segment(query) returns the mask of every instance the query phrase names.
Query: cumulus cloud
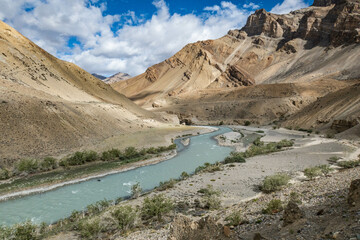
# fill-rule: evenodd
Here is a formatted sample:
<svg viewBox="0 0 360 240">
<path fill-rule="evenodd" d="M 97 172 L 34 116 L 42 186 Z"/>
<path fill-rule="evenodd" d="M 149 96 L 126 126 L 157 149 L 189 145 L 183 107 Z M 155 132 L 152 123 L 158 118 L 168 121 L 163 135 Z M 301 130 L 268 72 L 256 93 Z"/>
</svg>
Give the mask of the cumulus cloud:
<svg viewBox="0 0 360 240">
<path fill-rule="evenodd" d="M 245 8 L 249 8 L 254 10 L 260 8 L 260 6 L 252 2 L 248 3 L 250 4 L 244 4 L 243 7 Z"/>
<path fill-rule="evenodd" d="M 303 8 L 308 7 L 308 3 L 307 5 L 303 0 L 285 0 L 280 4 L 278 4 L 274 6 L 270 12 L 280 14 L 285 14 L 290 12 L 291 11 Z"/>
<path fill-rule="evenodd" d="M 223 36 L 230 29 L 243 27 L 251 10 L 241 9 L 231 2 L 223 1 L 218 5 L 205 7 L 202 15 L 189 14 L 181 15 L 176 13 L 170 14 L 169 8 L 164 0 L 153 1 L 156 11 L 150 19 L 144 19 L 133 11 L 118 15 L 104 15 L 106 3 L 96 7 L 93 3 L 97 0 L 50 0 L 46 1 L 40 0 L 0 0 L 1 5 L 0 14 L 0 19 L 7 22 L 46 50 L 62 59 L 76 63 L 87 71 L 106 75 L 110 75 L 119 72 L 127 72 L 134 76 L 145 71 L 147 67 L 164 60 L 178 51 L 188 43 L 206 39 L 213 39 Z M 121 23 L 121 28 L 115 32 L 112 31 L 112 25 Z M 75 39 L 73 46 L 69 47 L 68 39 Z M 246 8 L 253 9 L 255 5 L 250 5 Z"/>
</svg>

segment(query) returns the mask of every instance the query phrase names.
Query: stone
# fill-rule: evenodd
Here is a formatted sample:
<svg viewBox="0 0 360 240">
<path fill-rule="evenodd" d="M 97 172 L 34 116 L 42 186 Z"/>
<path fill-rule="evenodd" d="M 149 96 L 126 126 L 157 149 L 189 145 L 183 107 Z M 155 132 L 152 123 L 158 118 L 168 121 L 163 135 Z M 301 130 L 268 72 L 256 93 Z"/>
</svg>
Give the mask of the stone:
<svg viewBox="0 0 360 240">
<path fill-rule="evenodd" d="M 223 230 L 224 234 L 226 237 L 230 237 L 231 235 L 231 231 L 230 227 L 226 226 L 224 226 Z"/>
</svg>

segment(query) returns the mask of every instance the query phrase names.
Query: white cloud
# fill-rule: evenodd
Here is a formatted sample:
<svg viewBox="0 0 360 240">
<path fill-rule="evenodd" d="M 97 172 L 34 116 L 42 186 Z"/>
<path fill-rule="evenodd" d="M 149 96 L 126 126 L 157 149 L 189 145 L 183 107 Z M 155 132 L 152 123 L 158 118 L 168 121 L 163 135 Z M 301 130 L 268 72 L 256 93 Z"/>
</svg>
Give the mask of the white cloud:
<svg viewBox="0 0 360 240">
<path fill-rule="evenodd" d="M 260 8 L 260 6 L 252 2 L 248 3 L 250 4 L 244 4 L 243 7 L 245 8 L 249 8 L 254 10 Z"/>
<path fill-rule="evenodd" d="M 303 0 L 285 0 L 280 4 L 275 5 L 270 12 L 278 14 L 285 14 L 290 12 L 291 11 L 303 8 L 308 7 L 308 3 L 307 5 Z"/>
<path fill-rule="evenodd" d="M 250 13 L 248 10 L 238 8 L 230 2 L 224 1 L 217 5 L 204 8 L 204 13 L 199 16 L 192 14 L 181 15 L 177 14 L 170 14 L 169 8 L 164 0 L 158 0 L 153 2 L 157 10 L 151 18 L 146 20 L 132 12 L 114 16 L 110 15 L 104 16 L 105 4 L 98 7 L 93 6 L 94 0 L 50 0 L 46 1 L 40 0 L 0 0 L 0 19 L 4 20 L 49 52 L 61 58 L 75 63 L 88 71 L 106 75 L 110 75 L 117 72 L 127 72 L 133 75 L 139 74 L 145 71 L 147 67 L 164 60 L 175 53 L 188 43 L 206 39 L 213 39 L 223 36 L 229 29 L 242 27 Z M 70 49 L 67 44 L 70 37 L 76 37 L 82 44 Z M 111 31 L 111 25 L 125 19 L 122 28 L 115 33 Z M 27 8 L 34 8 L 30 11 L 25 10 L 25 3 Z"/>
</svg>

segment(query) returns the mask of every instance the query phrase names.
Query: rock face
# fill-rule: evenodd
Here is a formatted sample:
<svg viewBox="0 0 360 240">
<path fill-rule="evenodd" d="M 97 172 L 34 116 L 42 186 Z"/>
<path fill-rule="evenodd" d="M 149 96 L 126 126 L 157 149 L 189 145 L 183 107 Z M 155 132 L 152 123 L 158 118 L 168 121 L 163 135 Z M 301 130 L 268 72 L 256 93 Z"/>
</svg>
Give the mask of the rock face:
<svg viewBox="0 0 360 240">
<path fill-rule="evenodd" d="M 348 197 L 348 201 L 349 205 L 353 207 L 360 208 L 360 179 L 358 179 L 353 181 L 352 180 L 350 187 Z"/>
<path fill-rule="evenodd" d="M 105 80 L 106 78 L 107 77 L 94 73 L 92 73 L 93 76 L 101 80 Z"/>
<path fill-rule="evenodd" d="M 284 226 L 291 224 L 304 217 L 304 213 L 303 212 L 299 207 L 296 202 L 292 201 L 290 201 L 286 207 L 283 216 Z"/>
<path fill-rule="evenodd" d="M 348 100 L 353 104 L 336 104 L 337 96 L 333 95 L 325 102 L 322 98 L 343 88 L 351 89 L 350 85 L 357 84 L 350 81 L 336 81 L 339 87 L 329 88 L 325 92 L 323 87 L 333 85 L 332 80 L 360 79 L 360 18 L 359 1 L 351 0 L 316 0 L 313 6 L 281 15 L 267 12 L 263 9 L 258 10 L 248 18 L 246 25 L 241 29 L 230 30 L 224 37 L 215 40 L 201 41 L 187 45 L 172 57 L 147 69 L 145 73 L 130 79 L 113 84 L 113 88 L 145 108 L 151 108 L 152 103 L 161 100 L 162 104 L 156 111 L 167 110 L 183 115 L 191 116 L 202 124 L 211 119 L 215 121 L 240 122 L 250 119 L 257 119 L 260 123 L 265 124 L 291 117 L 294 113 L 299 113 L 296 126 L 306 125 L 313 128 L 324 124 L 328 129 L 334 119 L 347 119 L 353 113 L 357 113 L 350 120 L 360 116 L 360 103 L 356 100 L 358 95 L 352 94 L 353 100 Z M 312 86 L 311 90 L 298 94 L 304 83 Z M 316 103 L 319 109 L 316 113 L 305 107 Z M 326 108 L 329 102 L 331 114 L 325 114 L 320 108 Z M 316 114 L 316 117 L 302 114 L 305 108 L 307 114 Z M 284 90 L 282 84 L 289 84 Z M 260 110 L 256 112 L 251 110 L 256 108 Z M 223 104 L 219 104 L 219 98 Z"/>
</svg>

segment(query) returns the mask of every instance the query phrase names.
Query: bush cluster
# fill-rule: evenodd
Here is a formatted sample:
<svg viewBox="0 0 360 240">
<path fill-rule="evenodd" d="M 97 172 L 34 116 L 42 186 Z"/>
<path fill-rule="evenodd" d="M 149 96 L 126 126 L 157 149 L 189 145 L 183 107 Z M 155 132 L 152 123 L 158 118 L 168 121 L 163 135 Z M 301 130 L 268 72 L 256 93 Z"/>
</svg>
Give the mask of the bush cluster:
<svg viewBox="0 0 360 240">
<path fill-rule="evenodd" d="M 304 175 L 308 178 L 312 180 L 313 179 L 316 177 L 325 175 L 325 176 L 329 174 L 329 173 L 334 170 L 328 165 L 321 165 L 313 167 L 309 168 L 306 168 L 304 171 Z"/>
<path fill-rule="evenodd" d="M 268 214 L 274 214 L 279 212 L 283 210 L 283 208 L 282 203 L 280 199 L 272 199 L 268 204 L 266 208 L 264 210 L 263 208 L 263 213 Z"/>
<path fill-rule="evenodd" d="M 211 172 L 221 171 L 222 169 L 222 167 L 221 163 L 217 162 L 213 164 L 207 163 L 203 164 L 205 165 L 200 166 L 195 169 L 195 174 L 203 172 L 208 172 L 213 173 Z"/>
<path fill-rule="evenodd" d="M 155 218 L 159 221 L 161 221 L 163 216 L 167 213 L 169 213 L 174 207 L 173 201 L 162 194 L 158 194 L 160 195 L 155 195 L 151 198 L 147 197 L 144 200 L 143 205 L 141 209 L 141 213 L 142 219 L 146 220 L 150 219 Z"/>
<path fill-rule="evenodd" d="M 263 192 L 268 193 L 273 192 L 279 190 L 290 181 L 290 176 L 286 174 L 277 174 L 275 175 L 269 176 L 265 177 L 265 178 L 260 188 Z"/>
</svg>

